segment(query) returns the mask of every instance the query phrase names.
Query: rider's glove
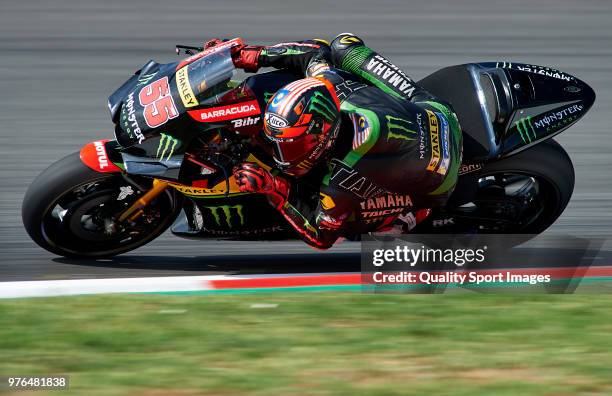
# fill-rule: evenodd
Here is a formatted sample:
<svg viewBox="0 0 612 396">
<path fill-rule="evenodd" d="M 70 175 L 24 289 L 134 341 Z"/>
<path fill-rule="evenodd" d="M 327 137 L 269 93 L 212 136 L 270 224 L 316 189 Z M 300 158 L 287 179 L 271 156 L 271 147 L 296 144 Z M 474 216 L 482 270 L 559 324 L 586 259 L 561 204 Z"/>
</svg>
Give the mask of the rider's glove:
<svg viewBox="0 0 612 396">
<path fill-rule="evenodd" d="M 241 192 L 260 193 L 266 195 L 271 205 L 278 209 L 282 207 L 288 199 L 290 186 L 289 181 L 278 175 L 272 175 L 271 173 L 255 163 L 244 162 L 233 169 L 233 173 Z"/>
<path fill-rule="evenodd" d="M 242 45 L 234 46 L 231 50 L 233 62 L 236 67 L 243 69 L 248 72 L 256 72 L 259 68 L 259 56 L 264 46 L 251 46 L 242 44 Z M 213 38 L 205 43 L 204 49 L 212 48 L 224 42 L 225 41 L 218 38 Z"/>
<path fill-rule="evenodd" d="M 219 38 L 215 38 L 208 40 L 204 45 L 204 49 L 208 49 L 216 46 L 222 43 L 224 41 Z"/>
<path fill-rule="evenodd" d="M 244 46 L 234 47 L 232 50 L 232 56 L 234 65 L 238 68 L 243 69 L 248 72 L 256 72 L 259 68 L 259 56 L 262 51 L 264 47 L 260 46 L 242 45 Z"/>
</svg>

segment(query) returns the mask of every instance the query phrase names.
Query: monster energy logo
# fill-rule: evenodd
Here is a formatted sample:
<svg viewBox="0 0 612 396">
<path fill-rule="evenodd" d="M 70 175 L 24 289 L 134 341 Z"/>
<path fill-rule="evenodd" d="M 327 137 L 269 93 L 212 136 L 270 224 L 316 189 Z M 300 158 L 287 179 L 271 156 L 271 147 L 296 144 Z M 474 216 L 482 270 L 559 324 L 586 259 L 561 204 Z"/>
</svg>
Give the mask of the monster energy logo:
<svg viewBox="0 0 612 396">
<path fill-rule="evenodd" d="M 516 121 L 515 125 L 524 143 L 529 143 L 536 138 L 536 133 L 534 128 L 531 122 L 531 117 L 526 117 Z M 532 138 L 530 135 L 530 131 L 533 136 Z"/>
<path fill-rule="evenodd" d="M 294 55 L 302 54 L 305 52 L 298 50 L 289 48 L 284 51 L 276 53 L 270 53 L 269 55 L 277 56 L 281 56 Z"/>
<path fill-rule="evenodd" d="M 222 221 L 221 217 L 224 216 L 225 221 L 230 229 L 234 226 L 232 221 L 233 217 L 231 209 L 235 210 L 238 216 L 241 226 L 244 225 L 244 220 L 243 209 L 242 205 L 236 205 L 232 206 L 226 205 L 211 207 L 206 207 L 210 210 L 215 222 L 218 226 L 222 226 Z"/>
<path fill-rule="evenodd" d="M 274 94 L 274 92 L 264 92 L 263 96 L 266 103 L 268 103 Z"/>
<path fill-rule="evenodd" d="M 167 153 L 166 161 L 170 159 L 176 147 L 179 142 L 179 140 L 169 135 L 162 133 L 161 136 L 156 153 L 156 157 L 160 159 L 160 161 L 164 161 L 164 157 Z M 161 151 L 161 156 L 160 154 Z"/>
<path fill-rule="evenodd" d="M 330 123 L 334 121 L 335 117 L 335 111 L 336 105 L 330 99 L 326 97 L 320 92 L 316 91 L 311 99 L 307 110 L 319 113 L 322 116 Z"/>
<path fill-rule="evenodd" d="M 139 85 L 143 85 L 148 84 L 151 79 L 158 73 L 156 72 L 154 73 L 141 75 L 138 79 L 138 83 L 137 86 Z"/>
<path fill-rule="evenodd" d="M 415 140 L 415 138 L 418 135 L 417 132 L 412 130 L 407 127 L 409 125 L 413 123 L 410 121 L 388 115 L 386 115 L 388 132 L 387 139 L 388 140 L 393 138 L 397 139 L 410 140 Z M 410 137 L 406 135 L 414 136 L 414 137 Z"/>
</svg>

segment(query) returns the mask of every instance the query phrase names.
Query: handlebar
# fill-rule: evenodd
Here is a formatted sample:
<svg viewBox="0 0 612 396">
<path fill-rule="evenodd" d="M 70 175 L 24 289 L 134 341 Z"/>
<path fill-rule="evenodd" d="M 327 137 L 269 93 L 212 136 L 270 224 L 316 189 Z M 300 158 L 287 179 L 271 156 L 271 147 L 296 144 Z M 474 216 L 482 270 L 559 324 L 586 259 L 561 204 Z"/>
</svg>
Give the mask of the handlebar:
<svg viewBox="0 0 612 396">
<path fill-rule="evenodd" d="M 193 55 L 204 50 L 204 48 L 202 47 L 189 46 L 181 45 L 178 44 L 174 47 L 176 47 L 176 54 L 180 56 L 181 50 L 187 55 Z"/>
</svg>

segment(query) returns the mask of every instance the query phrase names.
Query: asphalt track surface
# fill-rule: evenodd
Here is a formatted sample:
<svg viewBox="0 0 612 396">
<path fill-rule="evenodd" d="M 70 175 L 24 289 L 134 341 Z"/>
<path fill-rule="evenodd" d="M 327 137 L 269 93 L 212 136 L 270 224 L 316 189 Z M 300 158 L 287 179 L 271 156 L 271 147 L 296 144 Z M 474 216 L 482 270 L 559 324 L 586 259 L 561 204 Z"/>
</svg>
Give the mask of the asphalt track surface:
<svg viewBox="0 0 612 396">
<path fill-rule="evenodd" d="M 598 96 L 593 110 L 574 127 L 557 138 L 574 160 L 577 182 L 573 198 L 565 213 L 549 231 L 583 237 L 612 234 L 612 203 L 610 118 L 612 97 L 612 28 L 612 4 L 608 1 L 549 0 L 494 2 L 487 0 L 455 1 L 299 1 L 216 1 L 180 0 L 176 1 L 0 0 L 0 259 L 0 281 L 46 279 L 244 273 L 352 271 L 359 270 L 358 244 L 343 244 L 325 253 L 317 253 L 300 243 L 244 243 L 182 240 L 167 234 L 147 246 L 110 261 L 75 261 L 53 256 L 31 242 L 21 224 L 20 205 L 27 186 L 42 169 L 92 140 L 112 137 L 112 127 L 106 106 L 106 97 L 148 59 L 166 62 L 175 61 L 174 44 L 199 44 L 207 38 L 241 36 L 249 42 L 266 44 L 312 37 L 329 37 L 349 30 L 362 36 L 371 47 L 388 56 L 417 80 L 444 66 L 475 61 L 510 61 L 552 66 L 581 78 L 593 86 Z M 605 250 L 598 259 L 609 262 L 612 254 Z"/>
</svg>

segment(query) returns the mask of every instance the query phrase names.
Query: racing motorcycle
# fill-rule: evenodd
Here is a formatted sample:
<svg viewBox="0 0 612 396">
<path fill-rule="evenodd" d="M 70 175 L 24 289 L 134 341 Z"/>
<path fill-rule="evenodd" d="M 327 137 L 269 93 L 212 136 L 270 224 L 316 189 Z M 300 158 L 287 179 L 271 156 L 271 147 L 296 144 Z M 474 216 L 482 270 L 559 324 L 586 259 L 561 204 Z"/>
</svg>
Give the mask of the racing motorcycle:
<svg viewBox="0 0 612 396">
<path fill-rule="evenodd" d="M 172 232 L 179 237 L 217 239 L 262 240 L 296 238 L 284 220 L 261 195 L 240 192 L 232 174 L 233 165 L 246 161 L 256 162 L 268 170 L 272 166 L 271 155 L 261 143 L 262 115 L 268 100 L 277 90 L 300 76 L 282 70 L 253 75 L 241 81 L 233 80 L 236 70 L 232 61 L 231 48 L 242 43 L 240 39 L 234 39 L 212 48 L 176 46 L 190 56 L 178 62 L 163 65 L 150 60 L 109 97 L 108 105 L 115 128 L 115 140 L 96 140 L 50 166 L 33 181 L 24 198 L 22 210 L 23 223 L 30 237 L 46 250 L 62 256 L 100 258 L 127 252 L 152 241 L 174 223 Z M 495 233 L 538 234 L 551 225 L 564 210 L 572 195 L 574 184 L 573 165 L 566 151 L 551 138 L 576 123 L 594 105 L 595 93 L 586 83 L 566 73 L 546 67 L 510 62 L 467 63 L 443 68 L 418 83 L 435 95 L 451 103 L 458 116 L 464 135 L 463 161 L 457 186 L 445 207 L 437 209 L 412 231 L 423 233 Z"/>
</svg>

